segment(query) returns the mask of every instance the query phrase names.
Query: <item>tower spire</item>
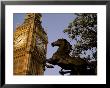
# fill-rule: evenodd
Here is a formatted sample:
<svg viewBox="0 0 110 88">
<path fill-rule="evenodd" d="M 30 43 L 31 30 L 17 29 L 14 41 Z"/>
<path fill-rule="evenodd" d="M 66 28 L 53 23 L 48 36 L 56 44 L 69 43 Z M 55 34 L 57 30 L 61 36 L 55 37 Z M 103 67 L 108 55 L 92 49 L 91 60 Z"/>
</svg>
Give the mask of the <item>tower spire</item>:
<svg viewBox="0 0 110 88">
<path fill-rule="evenodd" d="M 35 21 L 37 20 L 37 22 L 41 22 L 41 17 L 43 16 L 39 13 L 26 13 L 25 17 L 24 22 L 32 22 L 32 20 Z"/>
</svg>

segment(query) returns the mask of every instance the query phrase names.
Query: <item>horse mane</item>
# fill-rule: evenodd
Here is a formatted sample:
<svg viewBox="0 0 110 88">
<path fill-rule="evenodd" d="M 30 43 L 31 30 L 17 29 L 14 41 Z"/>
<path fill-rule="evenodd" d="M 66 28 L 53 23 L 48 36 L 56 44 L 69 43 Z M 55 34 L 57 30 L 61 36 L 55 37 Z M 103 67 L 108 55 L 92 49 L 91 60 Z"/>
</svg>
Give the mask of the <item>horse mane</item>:
<svg viewBox="0 0 110 88">
<path fill-rule="evenodd" d="M 72 49 L 72 45 L 65 39 L 64 38 L 65 43 L 65 47 L 67 52 L 68 52 L 69 54 Z"/>
</svg>

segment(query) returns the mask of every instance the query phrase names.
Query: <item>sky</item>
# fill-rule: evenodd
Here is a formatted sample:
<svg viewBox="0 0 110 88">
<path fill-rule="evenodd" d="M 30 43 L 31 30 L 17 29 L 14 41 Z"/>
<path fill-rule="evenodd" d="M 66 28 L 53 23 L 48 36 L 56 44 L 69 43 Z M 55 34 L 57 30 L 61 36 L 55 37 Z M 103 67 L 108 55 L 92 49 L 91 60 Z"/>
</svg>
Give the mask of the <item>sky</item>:
<svg viewBox="0 0 110 88">
<path fill-rule="evenodd" d="M 53 54 L 54 53 L 55 53 L 58 47 L 52 47 L 51 44 L 53 42 L 60 38 L 64 38 L 68 40 L 69 41 L 70 41 L 67 35 L 63 33 L 63 30 L 68 27 L 68 24 L 73 21 L 76 17 L 73 13 L 42 13 L 42 26 L 47 33 L 48 37 L 48 41 L 47 52 L 47 59 L 51 58 Z M 23 13 L 14 13 L 13 16 L 13 23 L 14 31 L 16 30 L 16 26 L 22 24 L 24 20 L 25 14 Z M 57 66 L 54 66 L 54 68 L 46 68 L 45 73 L 44 71 L 44 75 L 60 75 L 59 72 L 59 71 L 61 68 Z"/>
</svg>

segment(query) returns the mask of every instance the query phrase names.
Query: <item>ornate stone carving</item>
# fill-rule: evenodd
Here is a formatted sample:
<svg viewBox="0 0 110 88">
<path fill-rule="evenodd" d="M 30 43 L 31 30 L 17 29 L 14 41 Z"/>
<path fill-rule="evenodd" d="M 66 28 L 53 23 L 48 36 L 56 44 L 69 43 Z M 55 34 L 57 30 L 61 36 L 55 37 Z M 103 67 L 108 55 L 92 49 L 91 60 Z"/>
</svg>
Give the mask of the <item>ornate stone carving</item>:
<svg viewBox="0 0 110 88">
<path fill-rule="evenodd" d="M 48 49 L 43 47 L 43 46 L 47 47 L 48 40 L 47 35 L 43 29 L 41 25 L 41 17 L 42 15 L 38 13 L 27 13 L 25 17 L 24 23 L 17 27 L 15 32 L 14 34 L 14 38 L 13 45 L 14 43 L 14 48 L 13 53 L 14 51 L 14 55 L 13 58 L 14 56 L 13 70 L 14 75 L 43 75 L 44 73 L 46 57 L 46 52 L 47 50 L 45 49 Z M 38 43 L 38 41 L 36 41 L 40 39 L 42 41 L 41 43 L 42 47 L 40 49 L 37 45 Z"/>
</svg>

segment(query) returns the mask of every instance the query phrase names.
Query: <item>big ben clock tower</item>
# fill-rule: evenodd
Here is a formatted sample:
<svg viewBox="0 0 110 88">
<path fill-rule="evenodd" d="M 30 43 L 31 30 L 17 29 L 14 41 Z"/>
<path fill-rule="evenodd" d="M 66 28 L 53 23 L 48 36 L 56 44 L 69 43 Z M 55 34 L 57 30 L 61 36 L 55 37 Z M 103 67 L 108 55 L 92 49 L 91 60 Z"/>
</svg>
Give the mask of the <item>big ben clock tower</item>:
<svg viewBox="0 0 110 88">
<path fill-rule="evenodd" d="M 14 47 L 13 51 L 14 55 L 12 56 L 14 56 L 13 71 L 14 75 L 42 75 L 44 74 L 45 64 L 46 57 L 47 47 L 48 40 L 46 32 L 44 30 L 41 25 L 41 19 L 42 15 L 39 13 L 26 13 L 25 18 L 23 24 L 22 24 L 16 28 L 16 31 L 14 32 L 13 49 Z"/>
</svg>

